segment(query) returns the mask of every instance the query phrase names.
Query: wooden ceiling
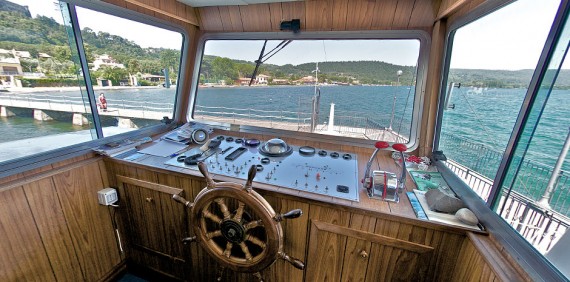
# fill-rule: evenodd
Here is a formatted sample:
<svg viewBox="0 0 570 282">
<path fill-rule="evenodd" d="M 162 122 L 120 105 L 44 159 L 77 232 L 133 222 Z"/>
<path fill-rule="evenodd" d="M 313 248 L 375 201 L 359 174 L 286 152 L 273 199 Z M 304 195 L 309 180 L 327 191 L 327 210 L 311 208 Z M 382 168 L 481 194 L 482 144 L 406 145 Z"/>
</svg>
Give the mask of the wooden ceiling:
<svg viewBox="0 0 570 282">
<path fill-rule="evenodd" d="M 278 31 L 280 22 L 284 20 L 301 19 L 301 30 L 312 31 L 335 30 L 372 30 L 407 29 L 431 29 L 440 9 L 440 1 L 420 0 L 311 0 L 300 2 L 290 2 L 236 6 L 201 7 L 196 9 L 199 16 L 200 30 L 233 32 L 250 31 Z"/>
<path fill-rule="evenodd" d="M 435 21 L 439 19 L 466 14 L 486 0 L 308 0 L 304 1 L 242 5 L 204 7 L 194 8 L 175 0 L 102 0 L 112 4 L 160 18 L 197 26 L 203 31 L 245 32 L 254 31 L 279 31 L 280 21 L 295 19 L 301 19 L 301 29 L 306 31 L 353 30 L 382 30 L 421 29 L 430 31 Z"/>
</svg>

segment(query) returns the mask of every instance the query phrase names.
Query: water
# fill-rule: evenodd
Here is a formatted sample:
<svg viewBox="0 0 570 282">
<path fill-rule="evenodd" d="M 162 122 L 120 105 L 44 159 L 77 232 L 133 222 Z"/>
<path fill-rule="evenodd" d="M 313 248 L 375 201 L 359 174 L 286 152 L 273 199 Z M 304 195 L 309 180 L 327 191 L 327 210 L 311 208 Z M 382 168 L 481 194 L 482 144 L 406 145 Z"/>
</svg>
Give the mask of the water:
<svg viewBox="0 0 570 282">
<path fill-rule="evenodd" d="M 527 89 L 490 89 L 480 94 L 469 94 L 466 89 L 456 89 L 450 102 L 455 104 L 455 109 L 445 111 L 443 125 L 444 131 L 498 151 L 504 151 Z M 396 117 L 392 127 L 408 136 L 410 129 L 410 117 L 413 110 L 414 88 L 385 86 L 323 86 L 321 90 L 320 124 L 324 123 L 328 116 L 330 103 L 335 103 L 336 116 L 364 116 L 379 120 L 381 124 L 388 126 L 391 116 L 393 96 L 396 96 Z M 314 86 L 280 86 L 272 87 L 199 88 L 198 104 L 204 106 L 220 106 L 220 100 L 225 107 L 282 111 L 298 111 L 300 99 L 310 106 L 310 100 L 314 93 Z M 549 101 L 528 153 L 528 158 L 553 167 L 564 142 L 570 121 L 568 110 L 568 101 L 570 90 L 554 90 Z M 17 118 L 0 119 L 0 143 L 25 138 L 81 130 L 86 128 L 73 126 L 68 122 L 39 122 L 29 118 Z M 133 103 L 174 103 L 175 89 L 152 88 L 143 89 L 98 90 L 97 93 L 105 92 L 110 107 Z M 71 97 L 81 97 L 79 90 L 36 93 Z M 570 170 L 570 164 L 566 163 L 563 169 Z M 407 112 L 402 119 L 404 108 Z M 311 111 L 310 107 L 303 109 Z"/>
</svg>

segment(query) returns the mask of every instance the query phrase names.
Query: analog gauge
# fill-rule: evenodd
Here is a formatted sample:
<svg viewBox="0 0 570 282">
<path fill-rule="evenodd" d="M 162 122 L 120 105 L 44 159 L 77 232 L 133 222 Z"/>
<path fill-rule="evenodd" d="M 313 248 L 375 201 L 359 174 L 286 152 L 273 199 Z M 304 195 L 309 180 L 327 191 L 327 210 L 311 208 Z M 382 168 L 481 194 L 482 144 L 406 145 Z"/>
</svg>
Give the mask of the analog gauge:
<svg viewBox="0 0 570 282">
<path fill-rule="evenodd" d="M 192 134 L 192 140 L 197 144 L 204 144 L 208 138 L 208 133 L 206 130 L 202 129 L 196 129 Z"/>
</svg>

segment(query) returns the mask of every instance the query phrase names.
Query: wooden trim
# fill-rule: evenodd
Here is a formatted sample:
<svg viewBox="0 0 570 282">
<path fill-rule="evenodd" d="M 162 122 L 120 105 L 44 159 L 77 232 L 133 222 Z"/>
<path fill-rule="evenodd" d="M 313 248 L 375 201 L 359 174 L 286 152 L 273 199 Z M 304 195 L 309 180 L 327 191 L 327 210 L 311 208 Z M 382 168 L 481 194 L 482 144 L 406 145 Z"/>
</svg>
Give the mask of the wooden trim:
<svg viewBox="0 0 570 282">
<path fill-rule="evenodd" d="M 442 12 L 441 8 L 445 7 L 442 5 L 434 22 L 435 22 L 441 19 L 449 16 L 458 10 L 471 2 L 468 0 L 459 0 L 449 6 L 444 10 Z"/>
<path fill-rule="evenodd" d="M 60 173 L 88 165 L 95 162 L 102 160 L 102 156 L 98 156 L 93 158 L 63 166 L 58 168 L 32 175 L 23 177 L 10 182 L 8 182 L 0 186 L 0 192 L 2 192 L 10 189 L 28 184 L 39 180 L 45 178 L 60 174 Z"/>
<path fill-rule="evenodd" d="M 154 183 L 140 180 L 132 178 L 119 175 L 117 175 L 117 180 L 121 183 L 125 183 L 134 185 L 146 188 L 160 192 L 173 195 L 182 193 L 183 189 L 175 188 L 168 186 Z"/>
<path fill-rule="evenodd" d="M 142 3 L 137 0 L 124 0 L 125 2 L 147 9 L 156 13 L 176 19 L 187 23 L 195 26 L 199 26 L 198 20 L 194 20 L 179 16 L 178 15 L 161 9 L 148 4 Z"/>
<path fill-rule="evenodd" d="M 311 220 L 312 225 L 311 228 L 311 237 L 319 231 L 324 231 L 344 235 L 358 239 L 380 244 L 421 254 L 433 251 L 435 248 L 428 246 L 406 241 L 385 236 L 357 230 L 315 220 Z M 309 246 L 313 249 L 318 246 Z"/>
<path fill-rule="evenodd" d="M 126 260 L 122 260 L 118 265 L 114 267 L 111 271 L 104 276 L 99 279 L 98 281 L 104 282 L 117 281 L 120 275 L 122 275 L 127 269 Z"/>
<path fill-rule="evenodd" d="M 170 260 L 179 262 L 184 263 L 186 263 L 186 260 L 180 258 L 161 252 L 155 250 L 136 243 L 132 245 L 134 246 L 133 247 L 148 253 L 152 253 L 153 254 Z"/>
<path fill-rule="evenodd" d="M 530 279 L 523 279 L 518 271 L 513 267 L 511 263 L 496 247 L 494 243 L 490 240 L 488 236 L 484 236 L 467 233 L 468 237 L 470 241 L 491 270 L 503 281 L 524 281 Z"/>
</svg>

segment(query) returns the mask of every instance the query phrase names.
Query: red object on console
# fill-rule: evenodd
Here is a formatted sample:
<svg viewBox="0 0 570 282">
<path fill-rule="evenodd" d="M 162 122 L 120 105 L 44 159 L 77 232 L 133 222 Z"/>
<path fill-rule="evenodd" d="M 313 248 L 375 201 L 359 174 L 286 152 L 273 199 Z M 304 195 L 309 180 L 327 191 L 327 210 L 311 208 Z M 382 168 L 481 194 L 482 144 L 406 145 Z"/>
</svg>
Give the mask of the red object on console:
<svg viewBox="0 0 570 282">
<path fill-rule="evenodd" d="M 375 143 L 375 147 L 378 149 L 384 149 L 389 147 L 389 143 L 384 141 L 379 141 Z"/>
<path fill-rule="evenodd" d="M 392 147 L 394 150 L 401 152 L 403 152 L 407 150 L 407 146 L 403 144 L 397 143 L 395 144 L 393 144 Z"/>
</svg>

